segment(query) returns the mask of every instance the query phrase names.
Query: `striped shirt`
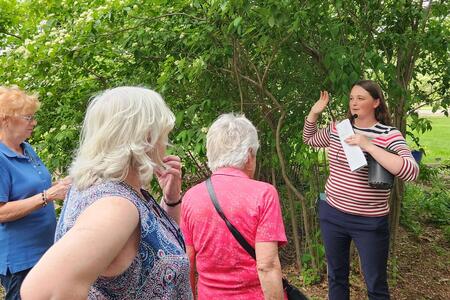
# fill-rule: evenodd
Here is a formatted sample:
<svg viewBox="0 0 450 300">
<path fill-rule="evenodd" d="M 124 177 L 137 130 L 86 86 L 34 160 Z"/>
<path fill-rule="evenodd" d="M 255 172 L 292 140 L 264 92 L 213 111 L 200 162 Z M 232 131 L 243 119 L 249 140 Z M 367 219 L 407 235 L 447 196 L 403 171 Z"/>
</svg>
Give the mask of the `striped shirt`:
<svg viewBox="0 0 450 300">
<path fill-rule="evenodd" d="M 330 173 L 325 186 L 327 201 L 330 205 L 346 213 L 364 216 L 374 217 L 387 215 L 389 212 L 389 206 L 388 201 L 390 193 L 390 189 L 375 189 L 368 185 L 368 166 L 364 167 L 355 172 L 351 172 L 338 136 L 335 122 L 322 129 L 318 129 L 316 123 L 312 123 L 305 120 L 303 135 L 304 142 L 310 146 L 328 148 L 328 157 L 330 169 Z M 419 172 L 419 168 L 410 151 L 403 136 L 396 128 L 378 123 L 369 128 L 360 128 L 353 126 L 355 134 L 361 134 L 366 136 L 372 143 L 385 149 L 394 152 L 403 158 L 403 165 L 399 173 L 394 175 L 405 181 L 415 180 Z M 363 153 L 367 156 L 367 152 Z"/>
</svg>

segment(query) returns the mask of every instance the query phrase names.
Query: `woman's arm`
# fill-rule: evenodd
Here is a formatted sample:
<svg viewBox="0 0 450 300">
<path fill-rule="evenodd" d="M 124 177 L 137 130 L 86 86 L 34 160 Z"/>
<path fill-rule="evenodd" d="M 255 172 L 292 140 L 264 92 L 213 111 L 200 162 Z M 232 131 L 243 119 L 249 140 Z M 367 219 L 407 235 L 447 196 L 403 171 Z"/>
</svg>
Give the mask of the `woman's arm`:
<svg viewBox="0 0 450 300">
<path fill-rule="evenodd" d="M 40 193 L 25 199 L 6 202 L 4 203 L 0 203 L 0 223 L 10 222 L 15 221 L 24 217 L 36 210 L 43 207 L 44 203 L 43 197 L 42 193 Z M 47 190 L 46 194 L 47 196 L 47 201 L 53 201 L 57 199 L 64 199 L 68 189 L 70 185 L 70 179 L 65 181 L 61 181 L 57 183 Z"/>
<path fill-rule="evenodd" d="M 381 165 L 388 171 L 392 174 L 396 174 L 395 175 L 399 173 L 403 165 L 403 159 L 401 156 L 389 152 L 369 142 L 370 144 L 366 149 L 367 152 Z"/>
<path fill-rule="evenodd" d="M 62 299 L 86 299 L 91 285 L 108 267 L 126 245 L 139 223 L 139 217 L 137 209 L 130 201 L 120 197 L 107 197 L 97 201 L 88 207 L 78 218 L 75 225 L 57 242 L 48 250 L 27 276 L 21 288 L 22 300 L 32 299 L 34 300 L 47 299 L 57 300 Z"/>
<path fill-rule="evenodd" d="M 305 144 L 315 147 L 328 147 L 330 144 L 330 129 L 328 126 L 327 128 L 318 130 L 316 122 L 321 114 L 328 104 L 329 100 L 329 96 L 327 91 L 321 91 L 319 100 L 313 105 L 306 119 L 305 120 L 303 132 L 303 140 Z"/>
<path fill-rule="evenodd" d="M 180 222 L 181 206 L 179 201 L 181 198 L 181 179 L 182 175 L 181 168 L 181 161 L 179 157 L 174 155 L 170 155 L 163 158 L 163 162 L 165 163 L 167 167 L 165 170 L 156 172 L 159 184 L 163 192 L 163 200 L 161 203 L 162 208 L 179 224 Z M 166 204 L 173 204 L 178 202 L 178 205 L 172 207 Z"/>
<path fill-rule="evenodd" d="M 167 213 L 169 215 L 175 220 L 177 224 L 180 224 L 181 209 L 181 205 L 178 205 L 174 207 L 168 206 L 165 201 L 167 201 L 163 199 L 160 204 L 160 205 Z M 177 202 L 175 201 L 174 201 L 172 202 Z"/>
<path fill-rule="evenodd" d="M 15 221 L 24 217 L 36 210 L 43 207 L 44 202 L 43 202 L 41 193 L 25 199 L 14 201 L 0 203 L 0 223 L 3 223 Z"/>
<path fill-rule="evenodd" d="M 391 143 L 396 145 L 394 150 L 399 154 L 395 154 L 385 150 L 382 148 L 377 146 L 367 139 L 364 135 L 356 134 L 349 137 L 344 141 L 351 145 L 359 145 L 363 150 L 367 152 L 382 166 L 388 171 L 401 179 L 406 181 L 415 180 L 419 173 L 419 168 L 412 155 L 403 137 L 398 132 L 396 139 Z"/>
<path fill-rule="evenodd" d="M 256 259 L 257 269 L 259 278 L 264 295 L 265 299 L 275 300 L 279 300 L 283 299 L 283 295 L 282 276 L 281 267 L 278 255 L 278 242 L 257 242 L 255 245 Z"/>
</svg>

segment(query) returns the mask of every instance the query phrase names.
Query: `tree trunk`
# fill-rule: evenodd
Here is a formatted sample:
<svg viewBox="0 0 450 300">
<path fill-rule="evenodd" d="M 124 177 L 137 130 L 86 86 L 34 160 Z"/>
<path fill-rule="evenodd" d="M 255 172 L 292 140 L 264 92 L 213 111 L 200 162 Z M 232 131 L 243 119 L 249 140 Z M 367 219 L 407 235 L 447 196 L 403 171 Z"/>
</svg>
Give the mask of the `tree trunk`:
<svg viewBox="0 0 450 300">
<path fill-rule="evenodd" d="M 404 191 L 404 182 L 396 178 L 394 186 L 391 194 L 390 201 L 390 210 L 391 210 L 389 218 L 390 230 L 390 249 L 391 255 L 395 256 L 396 250 L 396 241 L 398 230 L 401 211 L 401 204 L 403 199 Z"/>
<path fill-rule="evenodd" d="M 299 234 L 297 225 L 298 223 L 297 217 L 295 211 L 294 199 L 293 199 L 291 190 L 287 188 L 287 193 L 289 205 L 289 210 L 291 222 L 293 238 L 295 249 L 295 259 L 296 267 L 298 272 L 301 272 L 301 248 Z"/>
<path fill-rule="evenodd" d="M 284 111 L 282 111 L 278 121 L 276 135 L 276 148 L 278 157 L 280 164 L 282 176 L 287 186 L 294 194 L 298 198 L 300 202 L 302 207 L 303 221 L 303 225 L 305 233 L 306 243 L 312 258 L 312 265 L 315 270 L 319 269 L 318 268 L 317 259 L 314 254 L 312 243 L 311 234 L 310 236 L 311 230 L 309 219 L 307 213 L 306 199 L 304 197 L 293 184 L 289 178 L 286 171 L 286 165 L 283 153 L 281 147 L 281 130 L 286 114 Z"/>
<path fill-rule="evenodd" d="M 272 165 L 271 170 L 272 184 L 273 186 L 277 186 L 276 181 L 276 176 L 275 169 Z"/>
</svg>

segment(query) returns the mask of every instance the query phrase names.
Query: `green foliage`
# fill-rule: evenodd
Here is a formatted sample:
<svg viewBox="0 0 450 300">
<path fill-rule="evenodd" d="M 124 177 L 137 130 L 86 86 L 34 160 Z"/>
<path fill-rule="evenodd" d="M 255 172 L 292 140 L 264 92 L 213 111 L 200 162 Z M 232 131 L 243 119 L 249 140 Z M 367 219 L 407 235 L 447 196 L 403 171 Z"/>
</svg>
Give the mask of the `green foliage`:
<svg viewBox="0 0 450 300">
<path fill-rule="evenodd" d="M 303 283 L 306 285 L 312 285 L 317 283 L 321 281 L 321 277 L 319 272 L 318 271 L 311 268 L 303 268 L 301 272 L 302 277 L 303 279 Z"/>
<path fill-rule="evenodd" d="M 406 190 L 403 205 L 402 215 L 400 220 L 402 224 L 417 235 L 422 232 L 421 223 L 427 223 L 442 227 L 445 229 L 450 225 L 450 193 L 440 179 L 434 179 L 432 182 L 431 187 L 426 187 L 414 184 L 410 184 L 406 185 Z"/>
<path fill-rule="evenodd" d="M 389 285 L 392 286 L 396 286 L 397 284 L 400 273 L 399 267 L 398 260 L 396 256 L 392 256 L 394 257 L 391 257 L 389 263 L 388 261 L 389 279 Z"/>
<path fill-rule="evenodd" d="M 263 149 L 273 154 L 274 128 L 278 116 L 273 103 L 252 81 L 258 83 L 258 77 L 269 71 L 270 76 L 264 78 L 268 89 L 288 115 L 282 130 L 282 150 L 289 161 L 302 157 L 300 134 L 292 135 L 303 127 L 303 117 L 321 89 L 329 89 L 333 96 L 332 109 L 342 116 L 347 107 L 347 96 L 350 85 L 362 76 L 376 78 L 382 82 L 392 106 L 399 92 L 394 82 L 396 74 L 395 61 L 406 43 L 419 43 L 423 49 L 416 64 L 430 84 L 414 83 L 409 104 L 427 101 L 421 94 L 433 89 L 433 98 L 445 100 L 433 102 L 433 107 L 447 107 L 445 81 L 442 76 L 448 66 L 443 63 L 445 50 L 445 34 L 449 29 L 439 21 L 444 13 L 443 4 L 434 4 L 430 22 L 425 24 L 427 30 L 416 35 L 408 25 L 414 17 L 421 21 L 423 8 L 416 5 L 393 1 L 382 3 L 373 0 L 365 3 L 355 1 L 333 2 L 315 1 L 300 3 L 292 1 L 267 1 L 263 3 L 236 1 L 208 1 L 204 2 L 176 1 L 78 1 L 30 0 L 21 2 L 2 1 L 0 7 L 5 13 L 0 24 L 3 72 L 0 77 L 4 85 L 16 84 L 39 93 L 44 106 L 34 138 L 50 168 L 65 171 L 76 146 L 79 127 L 88 99 L 100 90 L 122 84 L 137 84 L 152 87 L 163 93 L 170 106 L 177 112 L 177 125 L 174 142 L 195 143 L 190 151 L 198 158 L 204 155 L 203 138 L 199 134 L 220 112 L 244 110 L 259 126 Z M 265 155 L 260 159 L 264 167 L 279 162 L 270 155 Z M 419 117 L 411 122 L 413 130 L 424 123 Z M 64 125 L 70 133 L 59 133 Z M 238 73 L 246 77 L 237 78 Z"/>
<path fill-rule="evenodd" d="M 413 117 L 409 120 L 410 124 L 421 124 L 425 126 L 425 128 L 418 125 L 410 126 L 411 133 L 409 130 L 407 140 L 413 148 L 418 149 L 423 148 L 426 154 L 422 160 L 426 163 L 439 163 L 447 159 L 450 159 L 450 152 L 447 150 L 450 149 L 450 119 L 445 116 L 432 116 L 425 119 L 422 118 L 420 122 Z"/>
<path fill-rule="evenodd" d="M 433 167 L 431 167 L 421 162 L 419 164 L 420 171 L 418 179 L 421 182 L 429 183 L 433 182 L 437 182 L 439 179 L 440 172 L 439 168 Z"/>
<path fill-rule="evenodd" d="M 301 257 L 302 263 L 301 276 L 302 274 L 303 283 L 306 285 L 311 285 L 320 282 L 322 277 L 322 274 L 326 264 L 325 259 L 325 248 L 321 242 L 320 235 L 320 231 L 316 231 L 315 238 L 313 242 L 312 248 L 314 252 L 313 254 L 306 251 Z M 311 262 L 314 254 L 319 262 L 318 268 L 316 269 L 312 267 Z"/>
</svg>

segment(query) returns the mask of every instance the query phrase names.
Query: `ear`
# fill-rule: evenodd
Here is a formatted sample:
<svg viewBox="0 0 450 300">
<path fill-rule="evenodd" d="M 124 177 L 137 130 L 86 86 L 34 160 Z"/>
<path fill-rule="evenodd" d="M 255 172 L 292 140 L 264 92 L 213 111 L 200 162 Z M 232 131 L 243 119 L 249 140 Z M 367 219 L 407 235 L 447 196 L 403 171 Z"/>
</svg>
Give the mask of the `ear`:
<svg viewBox="0 0 450 300">
<path fill-rule="evenodd" d="M 7 123 L 8 117 L 4 116 L 0 116 L 0 128 L 3 127 L 8 127 L 8 121 Z"/>
<path fill-rule="evenodd" d="M 378 98 L 374 100 L 373 104 L 373 108 L 376 109 L 379 105 L 380 107 L 380 101 L 382 101 Z"/>
<path fill-rule="evenodd" d="M 251 159 L 252 153 L 251 149 L 248 149 L 247 154 L 246 160 L 246 164 L 248 164 Z"/>
</svg>

